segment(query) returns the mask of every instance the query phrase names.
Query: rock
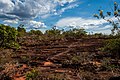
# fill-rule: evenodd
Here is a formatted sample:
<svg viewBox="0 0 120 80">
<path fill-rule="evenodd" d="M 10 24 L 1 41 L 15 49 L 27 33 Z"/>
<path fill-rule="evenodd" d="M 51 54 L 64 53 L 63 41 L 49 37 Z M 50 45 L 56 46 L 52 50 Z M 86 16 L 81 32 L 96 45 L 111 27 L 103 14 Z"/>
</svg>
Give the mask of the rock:
<svg viewBox="0 0 120 80">
<path fill-rule="evenodd" d="M 20 77 L 18 78 L 14 78 L 14 80 L 26 80 L 25 77 Z"/>
<path fill-rule="evenodd" d="M 52 62 L 44 62 L 43 66 L 48 67 L 55 66 Z"/>
<path fill-rule="evenodd" d="M 25 64 L 23 64 L 22 68 L 26 68 L 29 67 Z"/>
<path fill-rule="evenodd" d="M 98 66 L 96 67 L 101 67 L 102 63 L 95 61 L 93 62 L 92 63 L 92 64 Z"/>
</svg>

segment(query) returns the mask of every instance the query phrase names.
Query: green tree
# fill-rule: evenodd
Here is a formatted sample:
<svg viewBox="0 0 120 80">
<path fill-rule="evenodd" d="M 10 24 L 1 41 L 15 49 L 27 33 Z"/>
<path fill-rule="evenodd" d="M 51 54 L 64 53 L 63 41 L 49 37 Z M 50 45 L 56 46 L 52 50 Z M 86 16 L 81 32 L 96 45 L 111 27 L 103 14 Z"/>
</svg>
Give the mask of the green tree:
<svg viewBox="0 0 120 80">
<path fill-rule="evenodd" d="M 26 29 L 25 29 L 23 24 L 20 24 L 17 29 L 18 33 L 18 36 L 24 36 L 26 33 Z"/>
<path fill-rule="evenodd" d="M 57 27 L 55 25 L 52 29 L 48 30 L 46 30 L 45 35 L 48 35 L 46 36 L 50 37 L 54 39 L 59 38 L 60 34 L 61 34 L 61 30 L 55 28 Z"/>
<path fill-rule="evenodd" d="M 85 29 L 75 29 L 77 28 L 73 29 L 73 31 L 75 34 L 77 38 L 81 37 L 86 35 L 87 31 L 86 33 Z"/>
<path fill-rule="evenodd" d="M 116 2 L 114 2 L 114 9 L 111 10 L 113 11 L 107 11 L 105 15 L 104 11 L 100 9 L 99 12 L 99 14 L 94 14 L 94 18 L 95 17 L 99 19 L 101 19 L 101 18 L 110 23 L 113 27 L 111 31 L 112 31 L 112 34 L 114 34 L 116 29 L 117 33 L 120 33 L 119 25 L 120 23 L 120 10 L 118 6 L 118 3 Z M 117 19 L 117 21 L 114 19 L 113 19 L 109 17 L 113 17 Z"/>
<path fill-rule="evenodd" d="M 16 41 L 18 32 L 17 31 L 15 28 L 1 24 L 0 27 L 0 47 L 8 48 L 17 47 L 18 47 L 18 45 Z"/>
<path fill-rule="evenodd" d="M 79 29 L 73 28 L 75 29 L 71 29 L 67 31 L 64 31 L 63 34 L 66 38 L 80 38 L 86 35 L 87 32 L 83 29 Z"/>
<path fill-rule="evenodd" d="M 29 34 L 34 35 L 43 35 L 43 33 L 39 30 L 30 30 Z"/>
<path fill-rule="evenodd" d="M 65 31 L 63 33 L 64 37 L 67 38 L 74 38 L 74 34 L 72 30 L 70 29 L 71 30 Z"/>
</svg>

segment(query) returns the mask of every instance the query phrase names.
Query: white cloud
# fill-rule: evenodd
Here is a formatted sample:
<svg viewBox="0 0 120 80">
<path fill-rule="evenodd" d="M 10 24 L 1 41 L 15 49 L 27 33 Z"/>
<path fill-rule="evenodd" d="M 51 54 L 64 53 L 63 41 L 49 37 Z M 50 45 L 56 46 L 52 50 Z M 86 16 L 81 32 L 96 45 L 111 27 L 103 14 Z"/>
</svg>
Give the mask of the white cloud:
<svg viewBox="0 0 120 80">
<path fill-rule="evenodd" d="M 54 0 L 0 0 L 0 17 L 3 18 L 8 18 L 8 17 L 12 15 L 12 17 L 17 16 L 16 19 L 18 16 L 18 20 L 19 18 L 23 20 L 24 19 L 29 19 L 37 17 L 41 15 L 47 14 L 53 11 L 56 6 L 56 4 L 52 1 Z M 4 13 L 4 17 L 3 16 Z M 7 14 L 7 17 L 6 16 Z"/>
<path fill-rule="evenodd" d="M 12 0 L 0 0 L 0 12 L 8 12 L 12 10 L 13 10 L 14 4 L 10 1 Z"/>
<path fill-rule="evenodd" d="M 4 20 L 3 22 L 7 24 L 18 24 L 18 20 Z"/>
<path fill-rule="evenodd" d="M 93 33 L 100 33 L 107 34 L 111 34 L 111 30 L 109 29 L 105 30 L 107 29 L 103 30 L 97 31 L 93 31 Z"/>
<path fill-rule="evenodd" d="M 46 27 L 45 23 L 34 21 L 32 20 L 28 22 L 27 26 L 30 26 L 26 28 L 33 29 L 37 29 L 46 28 L 47 26 Z"/>
<path fill-rule="evenodd" d="M 63 27 L 68 27 L 74 23 L 74 26 L 80 28 L 82 27 L 86 29 L 90 29 L 95 27 L 99 27 L 99 25 L 101 25 L 107 22 L 101 19 L 100 20 L 94 19 L 86 19 L 79 17 L 67 17 L 69 18 L 64 18 L 60 20 L 56 23 L 56 26 Z"/>
<path fill-rule="evenodd" d="M 77 1 L 75 0 L 55 0 L 53 1 L 57 2 L 62 6 L 66 3 L 71 3 Z"/>
<path fill-rule="evenodd" d="M 76 7 L 80 6 L 76 3 L 77 4 L 71 4 L 66 7 L 63 8 L 57 12 L 55 13 L 58 15 L 59 15 L 69 9 L 71 9 L 75 7 Z"/>
<path fill-rule="evenodd" d="M 50 14 L 54 13 L 54 10 L 55 12 L 57 6 L 61 6 L 58 4 L 62 4 L 64 5 L 66 3 L 71 3 L 75 1 L 76 0 L 0 0 L 0 18 L 4 18 L 4 19 L 8 18 L 12 16 L 14 18 L 16 18 L 20 20 L 29 19 L 33 19 L 40 16 L 46 17 L 46 14 L 48 18 L 48 14 L 50 17 Z M 67 9 L 71 8 L 72 6 L 70 8 L 70 6 L 61 10 L 65 11 Z"/>
<path fill-rule="evenodd" d="M 30 29 L 33 28 L 31 29 L 38 28 L 46 28 L 46 26 L 44 22 L 36 21 L 33 20 L 36 18 L 40 19 L 42 18 L 46 18 L 52 15 L 57 15 L 61 14 L 68 9 L 69 9 L 79 6 L 75 3 L 73 3 L 77 0 L 0 0 L 0 21 L 1 19 L 3 23 L 6 24 L 10 25 L 12 24 L 16 24 L 14 25 L 21 23 L 22 23 Z M 62 9 L 57 10 L 58 5 L 59 6 L 65 6 L 61 8 Z M 65 4 L 68 3 L 68 5 L 66 6 L 63 5 Z"/>
<path fill-rule="evenodd" d="M 102 19 L 97 20 L 99 19 L 86 19 L 79 17 L 67 17 L 69 18 L 64 18 L 60 20 L 56 23 L 56 26 L 60 28 L 83 28 L 87 30 L 97 32 L 95 31 L 102 32 L 103 32 L 107 29 L 109 29 L 113 27 L 107 24 L 108 22 Z"/>
<path fill-rule="evenodd" d="M 77 0 L 55 0 L 53 1 L 61 3 L 65 3 L 69 2 L 70 3 L 75 1 Z"/>
<path fill-rule="evenodd" d="M 98 29 L 100 30 L 111 29 L 112 29 L 112 26 L 111 25 L 107 25 L 101 28 Z"/>
</svg>

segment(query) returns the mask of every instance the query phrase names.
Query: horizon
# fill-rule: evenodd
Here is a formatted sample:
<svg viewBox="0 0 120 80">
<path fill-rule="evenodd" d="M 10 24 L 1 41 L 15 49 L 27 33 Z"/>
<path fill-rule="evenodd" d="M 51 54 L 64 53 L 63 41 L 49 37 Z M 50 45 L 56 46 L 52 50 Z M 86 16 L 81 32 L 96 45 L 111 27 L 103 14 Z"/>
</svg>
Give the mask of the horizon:
<svg viewBox="0 0 120 80">
<path fill-rule="evenodd" d="M 46 30 L 50 29 L 54 26 L 57 26 L 58 29 L 62 29 L 79 28 L 83 28 L 88 32 L 98 33 L 109 34 L 111 33 L 112 25 L 108 24 L 108 22 L 103 20 L 104 19 L 97 19 L 94 17 L 92 16 L 97 13 L 98 13 L 98 10 L 101 9 L 106 12 L 107 11 L 112 11 L 113 6 L 114 2 L 115 1 L 119 3 L 120 1 L 118 0 L 80 0 L 41 0 L 37 1 L 37 0 L 32 1 L 28 0 L 1 0 L 0 3 L 0 23 L 3 24 L 12 26 L 16 28 L 19 24 L 23 24 L 27 30 L 28 31 L 31 29 L 37 29 L 42 31 L 43 32 Z M 112 16 L 111 18 L 113 18 Z"/>
</svg>

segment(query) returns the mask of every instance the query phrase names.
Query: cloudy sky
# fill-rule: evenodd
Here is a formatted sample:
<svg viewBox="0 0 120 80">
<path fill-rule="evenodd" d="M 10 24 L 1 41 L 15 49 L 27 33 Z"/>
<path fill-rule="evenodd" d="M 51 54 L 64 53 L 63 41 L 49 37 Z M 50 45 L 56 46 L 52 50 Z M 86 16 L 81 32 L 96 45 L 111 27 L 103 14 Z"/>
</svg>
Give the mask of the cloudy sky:
<svg viewBox="0 0 120 80">
<path fill-rule="evenodd" d="M 28 30 L 36 28 L 41 30 L 43 31 L 47 29 L 51 29 L 51 27 L 55 25 L 60 29 L 80 28 L 83 28 L 87 30 L 85 31 L 92 32 L 96 32 L 101 33 L 99 32 L 106 33 L 110 33 L 111 25 L 110 25 L 105 21 L 101 19 L 99 19 L 99 20 L 93 17 L 93 14 L 98 13 L 98 10 L 101 9 L 104 11 L 110 11 L 112 10 L 114 1 L 120 3 L 120 0 L 0 0 L 0 23 L 3 24 L 10 25 L 14 27 L 16 27 L 20 24 L 24 24 L 26 29 Z"/>
</svg>

